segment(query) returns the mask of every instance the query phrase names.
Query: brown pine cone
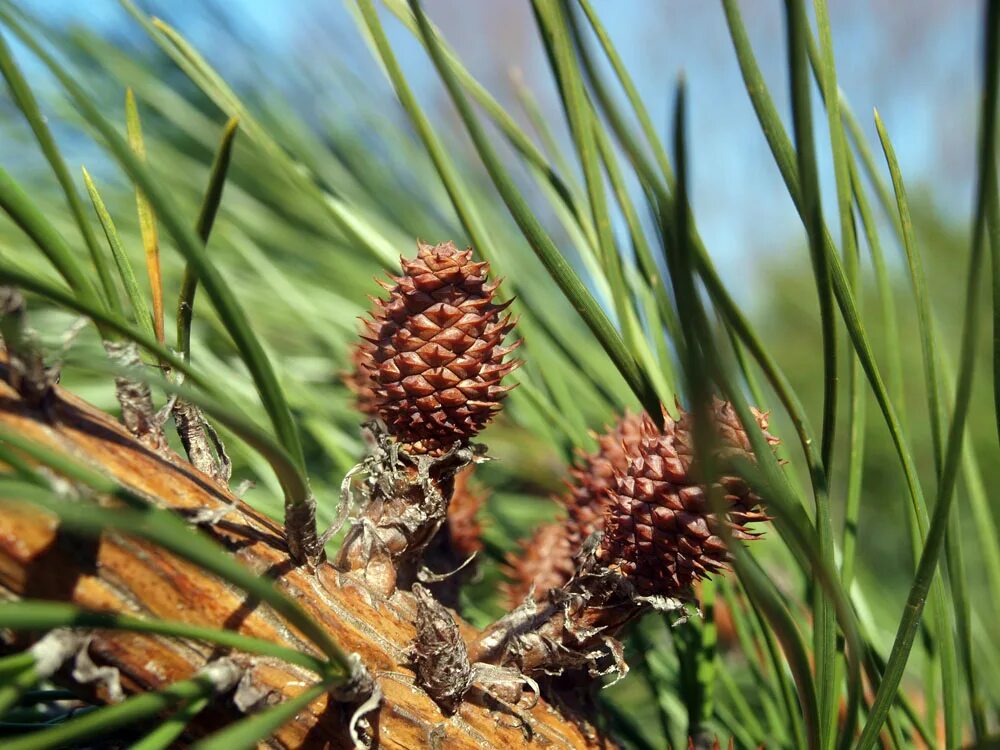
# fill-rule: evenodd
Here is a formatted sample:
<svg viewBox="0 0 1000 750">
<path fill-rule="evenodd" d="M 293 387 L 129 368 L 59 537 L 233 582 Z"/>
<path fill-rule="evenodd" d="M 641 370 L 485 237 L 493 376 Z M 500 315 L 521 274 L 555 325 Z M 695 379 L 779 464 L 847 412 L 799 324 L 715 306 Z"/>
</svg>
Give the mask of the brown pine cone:
<svg viewBox="0 0 1000 750">
<path fill-rule="evenodd" d="M 723 520 L 710 511 L 706 486 L 697 482 L 692 430 L 694 420 L 682 410 L 680 419 L 676 421 L 666 415 L 662 433 L 645 425 L 626 472 L 616 476 L 610 497 L 604 537 L 597 551 L 598 560 L 626 576 L 641 593 L 679 596 L 689 591 L 694 582 L 726 567 L 728 552 L 720 533 L 720 523 L 727 523 L 734 538 L 749 540 L 758 536 L 745 527 L 749 523 L 768 520 L 760 508 L 761 500 L 741 477 L 724 475 L 716 480 L 713 485 L 722 489 L 729 510 Z M 748 438 L 730 404 L 716 399 L 713 404 L 713 421 L 718 433 L 718 460 L 724 463 L 727 457 L 740 454 L 752 459 Z M 757 412 L 757 421 L 770 444 L 777 442 L 766 430 L 766 416 Z"/>
<path fill-rule="evenodd" d="M 368 376 L 376 410 L 392 435 L 413 453 L 442 454 L 457 442 L 465 445 L 490 422 L 510 387 L 501 385 L 501 379 L 521 363 L 503 360 L 520 342 L 504 348 L 503 341 L 514 325 L 509 314 L 503 313 L 509 303 L 497 304 L 493 301 L 499 281 L 487 283 L 488 263 L 472 261 L 472 249 L 460 251 L 450 242 L 432 246 L 419 242 L 416 259 L 401 259 L 402 275 L 393 279 L 393 284 L 380 282 L 389 293 L 387 300 L 375 299 L 371 320 L 367 320 L 358 358 L 360 371 Z"/>
</svg>

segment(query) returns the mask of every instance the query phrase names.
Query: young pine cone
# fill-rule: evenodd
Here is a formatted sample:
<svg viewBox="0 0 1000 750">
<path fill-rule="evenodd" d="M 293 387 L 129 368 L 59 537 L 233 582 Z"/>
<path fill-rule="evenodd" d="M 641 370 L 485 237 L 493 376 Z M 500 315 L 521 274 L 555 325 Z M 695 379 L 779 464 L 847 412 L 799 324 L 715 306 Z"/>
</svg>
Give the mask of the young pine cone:
<svg viewBox="0 0 1000 750">
<path fill-rule="evenodd" d="M 622 574 L 644 595 L 661 594 L 680 597 L 690 590 L 694 582 L 726 567 L 728 552 L 720 533 L 720 523 L 726 522 L 735 539 L 749 540 L 758 536 L 748 530 L 747 524 L 768 519 L 760 509 L 761 500 L 744 480 L 736 476 L 722 475 L 712 484 L 723 491 L 727 512 L 722 520 L 709 507 L 708 488 L 697 480 L 698 469 L 693 449 L 693 417 L 683 411 L 677 422 L 666 415 L 662 432 L 644 425 L 640 439 L 632 451 L 627 471 L 617 476 L 610 490 L 604 536 L 596 554 L 599 561 Z M 717 432 L 718 445 L 715 460 L 723 464 L 719 469 L 724 471 L 727 456 L 749 454 L 751 444 L 730 403 L 715 398 L 712 409 L 712 420 Z M 767 416 L 755 411 L 755 417 L 769 444 L 778 440 L 767 433 Z"/>
<path fill-rule="evenodd" d="M 723 522 L 738 539 L 753 539 L 746 524 L 767 520 L 759 498 L 741 478 L 725 474 L 726 463 L 734 454 L 749 457 L 749 440 L 730 405 L 715 400 L 712 415 L 717 434 L 713 467 L 723 474 L 710 484 L 723 490 L 728 509 L 721 519 L 709 508 L 708 487 L 698 482 L 700 468 L 693 450 L 692 419 L 683 413 L 678 421 L 664 413 L 664 429 L 658 429 L 651 419 L 626 418 L 618 427 L 618 444 L 627 458 L 624 470 L 614 463 L 621 457 L 602 440 L 603 453 L 581 468 L 577 486 L 596 489 L 596 502 L 582 502 L 579 508 L 605 510 L 602 518 L 592 521 L 594 530 L 604 533 L 577 551 L 571 578 L 543 602 L 527 601 L 485 630 L 472 649 L 475 660 L 517 667 L 522 673 L 554 675 L 586 668 L 592 675 L 627 671 L 617 632 L 651 606 L 670 612 L 693 598 L 693 582 L 725 567 L 729 555 L 720 533 Z M 536 559 L 552 570 L 553 559 L 561 559 L 560 546 L 541 534 L 554 534 L 555 541 L 567 540 L 570 523 L 562 523 L 563 535 L 546 527 L 531 541 L 518 569 L 538 577 L 538 569 L 527 564 Z M 766 416 L 754 413 L 768 443 L 778 442 L 766 432 Z M 575 523 L 586 523 L 589 516 L 578 512 Z M 587 499 L 583 492 L 572 497 Z"/>
<path fill-rule="evenodd" d="M 488 263 L 472 261 L 472 249 L 460 251 L 450 242 L 432 246 L 419 242 L 416 259 L 401 259 L 403 275 L 393 278 L 394 284 L 379 282 L 389 293 L 387 300 L 375 299 L 372 319 L 365 321 L 364 341 L 357 359 L 361 375 L 357 379 L 359 400 L 363 400 L 366 386 L 375 395 L 371 402 L 390 433 L 412 453 L 443 454 L 457 442 L 465 445 L 490 422 L 510 387 L 501 385 L 501 379 L 521 363 L 503 360 L 520 342 L 504 347 L 503 342 L 514 323 L 504 311 L 509 303 L 497 304 L 493 300 L 499 281 L 487 283 Z"/>
</svg>

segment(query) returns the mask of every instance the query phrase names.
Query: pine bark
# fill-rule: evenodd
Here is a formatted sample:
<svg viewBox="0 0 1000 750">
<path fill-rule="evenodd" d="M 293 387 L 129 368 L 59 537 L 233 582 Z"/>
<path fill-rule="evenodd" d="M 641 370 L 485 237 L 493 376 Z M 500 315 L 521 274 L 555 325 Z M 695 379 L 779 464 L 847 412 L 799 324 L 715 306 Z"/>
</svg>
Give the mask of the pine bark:
<svg viewBox="0 0 1000 750">
<path fill-rule="evenodd" d="M 292 562 L 279 525 L 229 494 L 229 490 L 176 455 L 156 453 L 132 437 L 116 420 L 57 387 L 43 409 L 29 405 L 5 382 L 0 382 L 0 425 L 80 459 L 161 507 L 188 513 L 235 504 L 234 511 L 205 531 L 249 568 L 271 579 L 301 604 L 347 652 L 357 652 L 385 695 L 373 723 L 379 748 L 573 748 L 614 747 L 579 719 L 565 716 L 543 700 L 530 709 L 508 707 L 490 694 L 473 690 L 450 717 L 415 685 L 403 652 L 415 637 L 416 610 L 412 595 L 399 592 L 389 599 L 377 596 L 356 579 L 323 562 L 313 572 Z M 68 533 L 53 517 L 25 506 L 7 506 L 0 513 L 0 598 L 27 598 L 71 602 L 84 608 L 176 620 L 229 629 L 306 650 L 313 650 L 308 641 L 271 610 L 225 582 L 145 541 L 108 532 L 96 540 Z M 94 631 L 89 651 L 95 662 L 118 669 L 125 694 L 157 689 L 190 676 L 222 652 L 201 642 L 113 631 Z M 346 724 L 351 710 L 323 696 L 280 729 L 264 746 L 276 748 L 349 748 Z M 312 683 L 311 674 L 281 661 L 243 654 L 227 654 L 245 669 L 266 706 L 294 696 Z M 195 737 L 242 717 L 230 696 L 222 696 L 191 727 Z M 478 631 L 459 620 L 459 628 L 466 643 L 477 640 Z"/>
</svg>

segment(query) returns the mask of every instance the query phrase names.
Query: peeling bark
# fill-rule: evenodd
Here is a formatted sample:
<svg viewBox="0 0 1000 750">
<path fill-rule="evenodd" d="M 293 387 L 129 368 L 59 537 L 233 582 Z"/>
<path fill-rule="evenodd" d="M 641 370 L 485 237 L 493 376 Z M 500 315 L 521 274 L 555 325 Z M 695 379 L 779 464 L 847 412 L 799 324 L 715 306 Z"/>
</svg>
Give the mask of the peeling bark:
<svg viewBox="0 0 1000 750">
<path fill-rule="evenodd" d="M 72 455 L 158 505 L 186 515 L 233 505 L 235 509 L 206 531 L 247 567 L 273 580 L 323 626 L 346 652 L 356 652 L 382 691 L 383 701 L 368 718 L 380 748 L 442 747 L 451 750 L 524 747 L 567 748 L 614 747 L 576 719 L 567 718 L 541 699 L 530 708 L 508 704 L 488 687 L 470 690 L 453 715 L 444 714 L 430 696 L 417 686 L 405 655 L 417 635 L 417 604 L 412 594 L 398 590 L 388 599 L 369 589 L 359 578 L 323 562 L 311 570 L 292 562 L 281 527 L 240 501 L 225 488 L 172 453 L 160 453 L 137 441 L 113 419 L 57 388 L 53 390 L 47 413 L 28 404 L 5 382 L 0 383 L 0 423 L 26 437 Z M 94 541 L 64 532 L 53 517 L 25 506 L 10 506 L 0 511 L 0 597 L 68 601 L 84 608 L 173 619 L 231 630 L 313 652 L 310 642 L 267 607 L 210 574 L 146 542 L 109 532 Z M 272 705 L 302 692 L 314 679 L 307 671 L 274 659 L 227 651 L 202 642 L 125 632 L 92 631 L 87 653 L 97 666 L 116 669 L 125 695 L 159 688 L 194 675 L 207 664 L 226 655 L 243 672 L 237 691 L 243 708 Z M 323 695 L 281 728 L 265 745 L 274 748 L 351 748 L 349 726 L 358 708 Z M 216 700 L 192 725 L 192 736 L 202 736 L 243 714 L 229 695 Z M 479 633 L 456 617 L 454 623 L 465 642 L 476 642 Z M 79 688 L 64 669 L 57 679 Z M 97 687 L 98 697 L 108 700 L 107 687 Z"/>
</svg>

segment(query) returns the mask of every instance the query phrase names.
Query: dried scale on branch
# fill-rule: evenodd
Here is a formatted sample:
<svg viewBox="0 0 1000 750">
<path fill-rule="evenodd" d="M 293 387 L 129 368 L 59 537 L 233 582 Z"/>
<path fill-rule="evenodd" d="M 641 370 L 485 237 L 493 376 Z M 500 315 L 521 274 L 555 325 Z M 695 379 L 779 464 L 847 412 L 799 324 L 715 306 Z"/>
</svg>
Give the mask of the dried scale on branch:
<svg viewBox="0 0 1000 750">
<path fill-rule="evenodd" d="M 416 259 L 401 259 L 402 274 L 380 284 L 389 292 L 387 299 L 373 299 L 374 309 L 364 325 L 363 342 L 354 355 L 355 371 L 349 382 L 357 396 L 360 408 L 375 418 L 367 424 L 373 450 L 351 474 L 361 476 L 359 517 L 354 519 L 335 562 L 342 571 L 359 571 L 372 589 L 386 597 L 398 588 L 408 589 L 416 580 L 435 581 L 441 577 L 425 567 L 425 556 L 446 523 L 458 472 L 485 458 L 483 449 L 470 442 L 492 419 L 510 388 L 500 381 L 520 363 L 506 358 L 521 342 L 503 345 L 514 324 L 504 304 L 494 300 L 499 281 L 487 281 L 488 264 L 472 260 L 472 249 L 460 250 L 451 242 L 432 246 L 420 242 Z M 353 505 L 351 475 L 345 483 L 342 511 Z M 467 530 L 456 529 L 459 545 L 474 546 Z"/>
<path fill-rule="evenodd" d="M 767 520 L 761 500 L 742 478 L 724 472 L 734 456 L 753 460 L 749 440 L 730 403 L 714 399 L 710 416 L 716 432 L 715 455 L 710 463 L 723 472 L 706 485 L 693 445 L 693 417 L 682 410 L 677 421 L 665 413 L 662 431 L 649 419 L 627 416 L 599 440 L 602 449 L 574 471 L 575 484 L 570 497 L 579 503 L 565 523 L 566 537 L 591 530 L 574 555 L 575 569 L 566 584 L 549 589 L 543 598 L 529 595 L 516 609 L 489 628 L 470 649 L 473 659 L 516 668 L 526 675 L 558 675 L 583 668 L 593 676 L 628 671 L 616 636 L 623 626 L 651 608 L 675 612 L 694 599 L 693 583 L 725 568 L 728 556 L 723 527 L 734 539 L 751 540 L 758 536 L 747 525 Z M 727 511 L 721 517 L 711 509 L 709 493 L 721 494 Z M 758 426 L 772 446 L 778 440 L 766 432 L 767 416 L 754 411 Z M 521 557 L 519 571 L 535 575 L 528 557 Z"/>
</svg>

